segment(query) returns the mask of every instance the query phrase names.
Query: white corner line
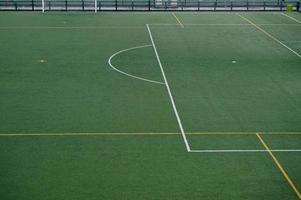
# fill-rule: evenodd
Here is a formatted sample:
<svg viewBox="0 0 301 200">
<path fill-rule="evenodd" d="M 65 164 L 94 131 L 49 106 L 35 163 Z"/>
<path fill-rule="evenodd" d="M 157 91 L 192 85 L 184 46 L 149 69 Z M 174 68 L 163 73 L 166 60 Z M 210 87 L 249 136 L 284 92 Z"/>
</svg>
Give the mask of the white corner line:
<svg viewBox="0 0 301 200">
<path fill-rule="evenodd" d="M 272 39 L 280 44 L 284 47 L 286 48 L 296 55 L 300 58 L 301 58 L 301 55 L 286 45 L 272 35 L 258 26 L 250 20 L 245 17 L 244 17 L 238 13 L 236 13 L 236 15 L 243 19 L 251 24 L 256 28 Z"/>
<path fill-rule="evenodd" d="M 250 149 L 245 149 L 247 150 L 241 149 L 222 149 L 220 150 L 191 150 L 188 152 L 195 153 L 244 153 L 261 152 L 268 152 L 268 150 L 264 150 Z M 273 150 L 271 150 L 269 151 L 276 152 L 301 152 L 301 149 L 277 149 Z"/>
<path fill-rule="evenodd" d="M 136 76 L 125 72 L 118 69 L 119 68 L 114 67 L 112 63 L 111 62 L 112 59 L 117 55 L 126 51 L 128 51 L 141 48 L 147 47 L 151 47 L 153 45 L 141 45 L 143 46 L 138 46 L 125 49 L 119 51 L 110 56 L 109 61 L 108 59 L 108 64 L 109 64 L 111 68 L 120 73 L 130 77 L 144 81 L 150 82 L 153 83 L 165 85 L 165 83 L 161 82 L 148 79 Z"/>
<path fill-rule="evenodd" d="M 301 24 L 301 21 L 295 18 L 284 13 L 279 13 L 282 15 L 287 17 L 296 22 Z"/>
<path fill-rule="evenodd" d="M 160 67 L 162 75 L 164 79 L 165 84 L 168 92 L 173 109 L 179 126 L 181 132 L 186 148 L 187 152 L 191 152 L 190 147 L 185 134 L 184 129 L 182 125 L 181 120 L 178 113 L 173 97 L 171 92 L 170 89 L 167 79 L 165 75 L 165 73 L 160 60 L 156 47 L 153 39 L 151 31 L 148 24 L 146 24 L 149 35 L 154 51 L 157 58 L 158 63 Z"/>
</svg>

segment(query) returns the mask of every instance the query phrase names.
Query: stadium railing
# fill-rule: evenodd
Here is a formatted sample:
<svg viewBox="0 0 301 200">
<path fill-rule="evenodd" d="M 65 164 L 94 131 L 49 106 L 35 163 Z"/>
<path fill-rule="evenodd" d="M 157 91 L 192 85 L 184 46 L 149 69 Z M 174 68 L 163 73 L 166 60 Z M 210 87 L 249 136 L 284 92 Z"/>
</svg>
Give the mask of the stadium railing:
<svg viewBox="0 0 301 200">
<path fill-rule="evenodd" d="M 292 5 L 294 11 L 300 11 L 300 0 L 289 0 L 285 1 L 279 0 L 228 0 L 207 0 L 203 1 L 193 0 L 170 0 L 166 1 L 162 0 L 0 0 L 0 11 L 92 11 L 96 12 L 103 11 L 285 11 L 288 4 Z"/>
</svg>

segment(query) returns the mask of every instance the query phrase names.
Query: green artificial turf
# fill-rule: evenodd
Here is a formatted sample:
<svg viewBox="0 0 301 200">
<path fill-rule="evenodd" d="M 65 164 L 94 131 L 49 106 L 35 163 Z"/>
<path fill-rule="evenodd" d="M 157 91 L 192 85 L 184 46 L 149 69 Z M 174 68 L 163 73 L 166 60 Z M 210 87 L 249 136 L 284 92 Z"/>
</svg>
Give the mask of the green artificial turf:
<svg viewBox="0 0 301 200">
<path fill-rule="evenodd" d="M 58 199 L 144 199 L 264 199 L 279 200 L 288 199 L 292 200 L 297 199 L 295 195 L 271 160 L 268 154 L 261 153 L 215 154 L 189 154 L 183 149 L 180 136 L 113 136 L 87 137 L 83 136 L 63 137 L 37 137 L 1 138 L 0 142 L 1 158 L 1 184 L 0 195 L 4 200 L 13 199 L 43 199 L 47 200 Z"/>
<path fill-rule="evenodd" d="M 270 149 L 301 149 L 301 134 L 288 134 L 288 132 L 301 132 L 301 58 L 279 43 L 279 41 L 301 55 L 301 24 L 278 12 L 243 12 L 239 13 L 276 38 L 278 42 L 233 12 L 204 13 L 182 12 L 175 13 L 182 24 L 183 28 L 171 13 L 145 12 L 100 13 L 62 12 L 38 13 L 32 12 L 0 12 L 0 200 L 77 199 L 205 199 L 238 200 L 242 199 L 293 200 L 298 198 L 267 152 L 205 153 L 187 153 L 166 85 L 143 81 L 121 74 L 109 66 L 108 59 L 117 52 L 129 48 L 152 44 L 146 25 L 148 23 L 178 112 L 190 146 L 194 150 L 242 149 L 265 150 L 254 132 L 282 132 L 282 135 L 261 135 Z M 132 75 L 160 82 L 164 81 L 153 46 L 122 52 L 113 57 L 111 62 L 116 68 Z M 301 186 L 300 152 L 274 152 L 277 158 L 299 190 Z M 62 135 L 42 136 L 25 136 L 31 133 L 59 133 Z M 109 133 L 102 135 L 63 135 L 69 133 Z M 301 21 L 301 13 L 287 13 L 292 17 Z M 22 133 L 26 135 L 5 136 L 5 134 Z M 205 134 L 194 135 L 189 132 L 209 132 Z M 143 135 L 131 135 L 127 133 L 139 133 Z M 150 136 L 144 133 L 158 133 Z"/>
</svg>

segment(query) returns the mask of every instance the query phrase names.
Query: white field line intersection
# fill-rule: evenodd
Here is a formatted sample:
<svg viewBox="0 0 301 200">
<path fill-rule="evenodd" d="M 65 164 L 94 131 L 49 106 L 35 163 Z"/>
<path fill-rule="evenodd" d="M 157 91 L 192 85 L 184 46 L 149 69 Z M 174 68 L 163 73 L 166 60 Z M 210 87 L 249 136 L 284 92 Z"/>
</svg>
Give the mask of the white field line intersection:
<svg viewBox="0 0 301 200">
<path fill-rule="evenodd" d="M 151 42 L 153 46 L 154 51 L 157 58 L 158 63 L 160 67 L 162 75 L 163 76 L 167 91 L 169 95 L 170 99 L 175 115 L 177 119 L 178 124 L 183 138 L 186 148 L 187 151 L 190 152 L 190 147 L 185 134 L 184 129 L 182 125 L 181 120 L 178 113 L 174 100 L 174 99 L 170 90 L 170 88 L 163 68 L 154 42 L 151 31 L 148 24 L 147 23 L 147 28 Z"/>
<path fill-rule="evenodd" d="M 262 145 L 267 151 L 274 162 L 284 177 L 287 181 L 288 183 L 294 191 L 300 200 L 301 200 L 301 194 L 298 189 L 297 187 L 289 176 L 286 171 L 281 164 L 274 154 L 272 152 L 268 145 L 263 139 L 260 135 L 260 133 L 256 133 L 256 135 Z"/>
</svg>

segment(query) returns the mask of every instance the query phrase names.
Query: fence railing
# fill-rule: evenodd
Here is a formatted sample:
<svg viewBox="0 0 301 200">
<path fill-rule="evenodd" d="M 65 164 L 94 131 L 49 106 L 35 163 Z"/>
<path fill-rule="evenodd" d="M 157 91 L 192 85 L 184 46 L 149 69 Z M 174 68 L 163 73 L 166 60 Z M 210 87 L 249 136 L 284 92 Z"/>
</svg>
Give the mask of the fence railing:
<svg viewBox="0 0 301 200">
<path fill-rule="evenodd" d="M 92 11 L 96 12 L 101 11 L 250 11 L 282 11 L 287 9 L 287 5 L 291 4 L 293 11 L 300 11 L 300 1 L 288 0 L 290 1 L 274 0 L 263 1 L 259 0 L 210 0 L 205 1 L 191 0 L 170 0 L 166 1 L 162 0 L 54 0 L 0 0 L 0 11 Z"/>
</svg>

